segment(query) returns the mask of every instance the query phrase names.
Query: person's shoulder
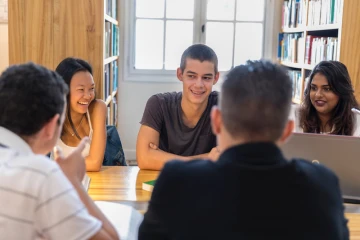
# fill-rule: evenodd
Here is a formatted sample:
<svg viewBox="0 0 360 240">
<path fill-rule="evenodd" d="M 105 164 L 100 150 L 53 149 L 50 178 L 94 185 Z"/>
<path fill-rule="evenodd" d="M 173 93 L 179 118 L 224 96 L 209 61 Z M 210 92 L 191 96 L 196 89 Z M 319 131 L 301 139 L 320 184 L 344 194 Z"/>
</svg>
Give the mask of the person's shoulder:
<svg viewBox="0 0 360 240">
<path fill-rule="evenodd" d="M 92 123 L 101 122 L 106 118 L 107 107 L 104 101 L 100 99 L 95 99 L 90 103 L 88 111 Z"/>
<path fill-rule="evenodd" d="M 47 176 L 53 172 L 58 170 L 60 169 L 57 163 L 54 161 L 43 155 L 33 154 L 29 155 L 25 155 L 19 154 L 16 158 L 12 160 L 9 164 L 12 168 L 17 168 L 25 170 L 33 173 L 36 174 L 42 175 L 46 177 Z"/>
<path fill-rule="evenodd" d="M 325 166 L 319 163 L 315 162 L 317 160 L 312 161 L 300 158 L 294 158 L 290 160 L 290 161 L 298 167 L 305 171 L 310 172 L 315 171 L 320 172 L 324 172 L 333 174 L 332 171 Z"/>
<path fill-rule="evenodd" d="M 360 114 L 354 113 L 353 113 L 355 117 L 357 123 L 359 123 L 360 121 Z"/>
<path fill-rule="evenodd" d="M 218 103 L 219 93 L 216 91 L 212 91 L 209 96 L 209 103 L 212 105 L 216 105 Z"/>
<path fill-rule="evenodd" d="M 180 96 L 181 99 L 181 92 L 165 92 L 163 93 L 159 93 L 152 96 L 149 98 L 155 98 L 160 102 L 173 102 L 178 100 Z"/>
<path fill-rule="evenodd" d="M 219 92 L 217 91 L 212 91 L 209 96 L 209 98 L 212 98 L 217 99 L 219 95 Z"/>
<path fill-rule="evenodd" d="M 294 164 L 298 173 L 301 173 L 308 178 L 314 180 L 312 181 L 316 181 L 324 183 L 328 183 L 332 181 L 337 181 L 337 178 L 334 172 L 330 169 L 320 163 L 320 164 L 316 163 L 303 159 L 292 159 L 290 163 Z"/>
<path fill-rule="evenodd" d="M 49 159 L 47 156 L 39 155 L 34 155 L 37 157 L 35 157 L 33 166 L 43 170 L 44 171 L 49 174 L 51 172 L 55 170 L 60 169 L 59 165 L 53 160 Z"/>
<path fill-rule="evenodd" d="M 174 106 L 177 106 L 178 100 L 178 96 L 179 96 L 177 92 L 166 92 L 164 93 L 159 93 L 151 96 L 147 101 L 142 119 L 140 122 L 140 124 L 149 126 L 159 132 L 161 132 L 161 128 L 166 115 L 174 114 Z"/>
<path fill-rule="evenodd" d="M 360 115 L 355 113 L 353 113 L 355 118 L 355 121 L 354 132 L 353 136 L 360 137 Z"/>
<path fill-rule="evenodd" d="M 98 109 L 101 108 L 105 108 L 106 110 L 106 104 L 103 100 L 99 99 L 94 99 L 89 106 L 89 111 L 93 111 Z"/>
<path fill-rule="evenodd" d="M 160 106 L 161 106 L 166 109 L 171 108 L 175 106 L 181 101 L 182 93 L 180 92 L 166 92 L 162 93 L 159 93 L 151 96 L 148 101 L 147 105 L 151 107 L 153 106 L 157 108 Z"/>
</svg>

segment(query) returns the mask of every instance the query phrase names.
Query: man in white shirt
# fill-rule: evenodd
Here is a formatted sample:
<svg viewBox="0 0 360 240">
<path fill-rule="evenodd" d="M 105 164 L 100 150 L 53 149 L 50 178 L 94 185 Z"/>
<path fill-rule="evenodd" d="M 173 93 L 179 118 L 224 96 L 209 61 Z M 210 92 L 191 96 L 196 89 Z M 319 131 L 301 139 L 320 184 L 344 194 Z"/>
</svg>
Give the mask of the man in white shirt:
<svg viewBox="0 0 360 240">
<path fill-rule="evenodd" d="M 61 151 L 57 151 L 57 163 L 44 156 L 53 149 L 60 134 L 65 117 L 66 97 L 68 89 L 62 78 L 54 72 L 33 63 L 28 63 L 21 65 L 14 65 L 5 70 L 0 77 L 0 239 L 7 239 L 72 239 L 119 239 L 116 230 L 96 206 L 87 194 L 81 183 L 83 177 L 85 173 L 85 163 L 81 153 L 88 139 L 83 140 L 75 151 L 67 158 L 61 157 Z"/>
</svg>

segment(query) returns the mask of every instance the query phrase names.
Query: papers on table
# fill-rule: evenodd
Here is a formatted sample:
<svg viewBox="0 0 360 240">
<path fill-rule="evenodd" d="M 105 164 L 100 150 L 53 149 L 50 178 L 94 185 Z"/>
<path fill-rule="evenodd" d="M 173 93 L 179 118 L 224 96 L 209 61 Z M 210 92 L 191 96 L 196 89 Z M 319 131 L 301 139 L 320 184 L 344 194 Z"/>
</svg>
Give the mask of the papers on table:
<svg viewBox="0 0 360 240">
<path fill-rule="evenodd" d="M 95 203 L 115 227 L 121 239 L 134 240 L 138 240 L 138 230 L 141 223 L 143 219 L 143 215 L 136 210 L 132 207 L 125 205 L 111 202 L 99 201 L 95 201 Z"/>
</svg>

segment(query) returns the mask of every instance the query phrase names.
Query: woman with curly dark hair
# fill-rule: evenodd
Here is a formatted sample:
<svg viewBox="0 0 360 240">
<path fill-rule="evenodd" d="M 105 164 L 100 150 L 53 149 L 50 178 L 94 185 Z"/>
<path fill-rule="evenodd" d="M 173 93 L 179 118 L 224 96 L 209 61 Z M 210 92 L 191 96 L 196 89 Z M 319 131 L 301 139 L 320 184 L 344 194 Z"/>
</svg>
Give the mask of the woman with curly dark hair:
<svg viewBox="0 0 360 240">
<path fill-rule="evenodd" d="M 344 135 L 360 136 L 360 116 L 352 112 L 351 108 L 358 108 L 358 104 L 354 96 L 354 92 L 349 74 L 346 67 L 343 63 L 336 61 L 322 61 L 314 67 L 309 77 L 304 93 L 304 99 L 298 113 L 296 113 L 296 132 Z"/>
</svg>

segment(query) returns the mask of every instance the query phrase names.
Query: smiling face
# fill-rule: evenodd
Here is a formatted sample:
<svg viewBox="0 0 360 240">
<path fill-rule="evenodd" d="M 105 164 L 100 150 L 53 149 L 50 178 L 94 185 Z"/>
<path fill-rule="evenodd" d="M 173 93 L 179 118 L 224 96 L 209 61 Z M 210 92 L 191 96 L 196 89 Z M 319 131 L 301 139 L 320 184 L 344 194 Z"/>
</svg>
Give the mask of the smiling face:
<svg viewBox="0 0 360 240">
<path fill-rule="evenodd" d="M 70 85 L 70 106 L 72 111 L 77 112 L 83 114 L 87 112 L 89 104 L 90 104 L 93 99 L 94 101 L 95 93 L 95 86 L 94 81 L 92 76 L 89 72 L 85 71 L 81 71 L 74 74 L 74 75 L 71 80 Z"/>
<path fill-rule="evenodd" d="M 339 101 L 339 96 L 335 94 L 329 85 L 328 81 L 326 77 L 320 73 L 316 73 L 318 74 L 315 74 L 312 80 L 310 88 L 310 99 L 312 104 L 316 110 L 317 110 L 318 114 L 327 115 L 331 114 L 337 105 Z"/>
<path fill-rule="evenodd" d="M 209 96 L 212 91 L 212 86 L 217 82 L 219 77 L 219 73 L 215 73 L 215 68 L 213 62 L 205 61 L 201 62 L 197 60 L 189 58 L 186 61 L 186 66 L 183 72 L 180 68 L 177 71 L 177 76 L 179 80 L 183 82 L 183 97 L 189 102 L 195 104 L 201 104 L 207 101 Z"/>
</svg>

